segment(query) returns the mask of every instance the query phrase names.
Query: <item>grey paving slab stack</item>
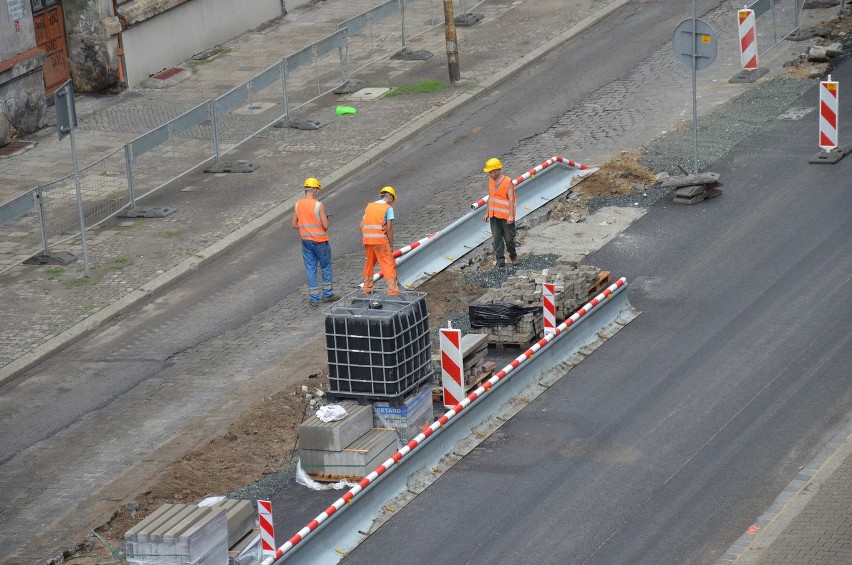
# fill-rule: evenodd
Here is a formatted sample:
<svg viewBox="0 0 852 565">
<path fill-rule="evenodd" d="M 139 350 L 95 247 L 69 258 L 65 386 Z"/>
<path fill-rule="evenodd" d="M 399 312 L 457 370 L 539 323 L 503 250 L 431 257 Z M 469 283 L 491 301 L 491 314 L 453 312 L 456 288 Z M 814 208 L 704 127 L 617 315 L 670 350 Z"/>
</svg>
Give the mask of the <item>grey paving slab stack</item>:
<svg viewBox="0 0 852 565">
<path fill-rule="evenodd" d="M 391 428 L 395 429 L 402 442 L 407 442 L 421 432 L 424 426 L 430 425 L 433 420 L 432 391 L 430 386 L 425 386 L 421 390 L 406 397 L 401 405 L 397 405 L 386 402 L 374 402 L 373 407 L 373 422 L 376 427 Z"/>
<path fill-rule="evenodd" d="M 151 565 L 173 563 L 192 565 L 225 565 L 228 561 L 228 529 L 227 512 L 224 507 L 185 505 L 167 505 L 163 506 L 144 520 L 129 530 L 125 535 L 126 560 L 132 565 Z"/>
<path fill-rule="evenodd" d="M 311 475 L 320 476 L 360 478 L 368 474 L 397 451 L 397 438 L 396 429 L 376 428 L 370 430 L 344 449 L 340 451 L 302 449 L 300 453 L 302 468 Z"/>
<path fill-rule="evenodd" d="M 356 402 L 345 401 L 336 403 L 344 408 L 348 414 L 344 419 L 331 422 L 324 422 L 314 415 L 300 425 L 299 430 L 299 441 L 301 449 L 316 451 L 322 450 L 329 451 L 341 451 L 369 431 L 372 427 L 372 414 L 370 405 L 360 405 Z"/>
<path fill-rule="evenodd" d="M 474 303 L 479 309 L 488 308 L 488 305 L 514 306 L 530 310 L 512 323 L 490 327 L 476 328 L 489 335 L 489 343 L 500 345 L 518 345 L 525 346 L 543 335 L 542 290 L 543 282 L 555 284 L 555 302 L 557 322 L 563 320 L 588 301 L 588 289 L 596 281 L 601 270 L 595 266 L 562 264 L 558 263 L 554 267 L 541 271 L 520 271 L 511 277 L 498 288 L 489 290 Z"/>
</svg>

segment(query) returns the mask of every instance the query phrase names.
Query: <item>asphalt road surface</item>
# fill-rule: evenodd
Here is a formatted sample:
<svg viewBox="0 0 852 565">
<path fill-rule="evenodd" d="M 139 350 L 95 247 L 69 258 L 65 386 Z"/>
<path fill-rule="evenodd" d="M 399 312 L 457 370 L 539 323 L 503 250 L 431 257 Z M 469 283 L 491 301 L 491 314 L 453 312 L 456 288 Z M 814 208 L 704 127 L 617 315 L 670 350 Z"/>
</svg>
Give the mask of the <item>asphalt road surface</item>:
<svg viewBox="0 0 852 565">
<path fill-rule="evenodd" d="M 795 399 L 816 388 L 818 413 L 787 419 L 787 408 L 773 405 L 774 419 L 761 412 L 754 431 L 721 445 L 730 428 L 718 427 L 718 436 L 704 437 L 710 420 L 742 418 L 763 403 L 759 396 L 739 415 L 736 401 L 786 383 L 778 371 L 791 378 L 801 360 L 779 366 L 780 353 L 825 354 L 821 322 L 812 307 L 834 295 L 833 312 L 845 306 L 837 272 L 849 274 L 848 194 L 836 191 L 825 202 L 827 216 L 847 225 L 835 229 L 836 262 L 816 261 L 820 232 L 804 222 L 802 205 L 814 206 L 813 181 L 797 185 L 795 193 L 759 177 L 745 191 L 726 181 L 727 195 L 702 207 L 655 209 L 634 231 L 636 239 L 621 238 L 590 262 L 610 265 L 633 280 L 633 301 L 646 312 L 618 338 L 633 347 L 610 357 L 611 346 L 592 357 L 562 385 L 584 387 L 562 393 L 552 410 L 572 408 L 563 419 L 550 419 L 553 460 L 540 453 L 542 479 L 531 481 L 543 502 L 557 500 L 570 514 L 592 507 L 591 536 L 575 546 L 582 559 L 633 546 L 623 537 L 632 531 L 611 508 L 628 509 L 638 500 L 657 500 L 654 482 L 627 488 L 635 477 L 665 475 L 689 453 L 693 466 L 711 451 L 729 466 L 740 456 L 767 452 L 755 484 L 747 469 L 730 477 L 738 486 L 736 501 L 749 485 L 751 505 L 721 519 L 734 530 L 790 477 L 788 471 L 816 449 L 838 412 L 830 408 L 848 400 L 846 390 L 800 385 Z M 212 391 L 230 386 L 231 370 L 255 375 L 319 330 L 319 321 L 280 324 L 285 333 L 242 349 L 239 339 L 254 320 L 281 306 L 282 295 L 300 302 L 304 273 L 290 226 L 281 222 L 180 283 L 168 293 L 64 351 L 3 389 L 0 399 L 0 477 L 16 483 L 36 474 L 62 477 L 71 457 L 86 458 L 85 448 L 104 441 L 104 466 L 122 457 L 132 463 L 179 432 L 205 407 L 178 397 L 157 405 L 139 403 L 158 387 L 168 386 L 178 367 Z M 481 155 L 501 155 L 545 129 L 594 90 L 627 72 L 669 39 L 674 26 L 689 14 L 682 2 L 633 2 L 598 27 L 526 69 L 522 75 L 441 121 L 329 195 L 335 223 L 354 227 L 372 188 L 391 178 L 406 197 L 399 205 L 399 214 L 414 216 L 433 194 L 481 166 Z M 470 481 L 498 487 L 507 497 L 492 507 L 503 511 L 496 521 L 477 508 L 474 532 L 487 531 L 513 509 L 520 525 L 536 531 L 510 487 L 527 462 L 514 441 L 494 451 L 501 466 Z M 39 453 L 51 453 L 53 468 L 29 467 L 18 457 L 37 445 Z M 680 484 L 683 470 L 664 485 L 680 499 L 705 483 Z M 344 233 L 335 241 L 335 258 L 358 251 L 358 240 Z M 840 346 L 823 360 L 826 372 L 848 358 Z M 797 331 L 776 323 L 763 308 L 788 313 Z M 660 439 L 651 432 L 679 431 L 664 451 L 654 451 Z M 607 493 L 606 504 L 588 505 L 582 492 Z M 779 217 L 808 228 L 795 236 L 791 226 L 772 230 Z M 526 411 L 504 433 L 543 417 Z M 785 295 L 751 289 L 763 280 L 782 288 Z M 690 306 L 674 320 L 660 314 L 677 303 Z M 841 175 L 849 161 L 806 177 Z M 475 556 L 485 562 L 501 544 L 491 541 Z M 540 545 L 568 543 L 572 536 L 568 529 Z M 551 515 L 553 506 L 529 507 L 529 517 Z M 481 468 L 483 450 L 457 468 Z M 593 441 L 603 442 L 614 463 L 601 456 Z M 592 475 L 601 477 L 582 491 L 574 487 Z M 755 361 L 729 376 L 733 361 Z M 223 352 L 218 340 L 230 333 L 236 336 Z M 788 266 L 816 267 L 806 273 L 788 273 Z M 723 323 L 726 328 L 701 331 L 706 323 Z M 739 270 L 720 269 L 737 256 Z M 655 344 L 666 349 L 661 359 L 651 355 Z M 808 149 L 799 156 L 811 153 L 813 129 L 807 129 Z M 613 469 L 624 458 L 638 467 Z M 719 2 L 699 1 L 699 13 Z M 628 361 L 632 372 L 624 375 L 616 369 Z M 782 169 L 757 165 L 757 174 Z M 686 522 L 670 514 L 675 530 Z M 726 243 L 733 247 L 731 255 L 717 251 Z M 695 275 L 709 264 L 710 278 Z M 673 325 L 690 321 L 690 333 Z M 469 488 L 452 495 L 462 501 Z M 144 425 L 133 419 L 143 409 Z M 476 127 L 484 127 L 482 135 L 469 135 Z M 802 453 L 788 450 L 791 440 Z M 779 332 L 769 340 L 766 328 Z M 435 555 L 422 544 L 423 555 Z M 781 258 L 769 252 L 781 248 Z"/>
<path fill-rule="evenodd" d="M 767 131 L 743 143 L 714 168 L 724 182 L 724 196 L 695 206 L 677 206 L 665 200 L 587 260 L 628 278 L 630 299 L 643 313 L 400 511 L 344 560 L 345 564 L 372 563 L 390 555 L 404 556 L 407 563 L 712 563 L 734 542 L 848 418 L 852 397 L 852 303 L 849 291 L 852 274 L 852 194 L 849 182 L 852 158 L 835 165 L 807 165 L 808 158 L 816 155 L 817 116 L 815 111 L 800 121 L 778 121 Z M 852 80 L 852 66 L 847 63 L 832 73 L 835 80 Z M 812 105 L 816 88 L 808 92 L 799 106 Z M 841 102 L 841 116 L 852 105 Z"/>
</svg>

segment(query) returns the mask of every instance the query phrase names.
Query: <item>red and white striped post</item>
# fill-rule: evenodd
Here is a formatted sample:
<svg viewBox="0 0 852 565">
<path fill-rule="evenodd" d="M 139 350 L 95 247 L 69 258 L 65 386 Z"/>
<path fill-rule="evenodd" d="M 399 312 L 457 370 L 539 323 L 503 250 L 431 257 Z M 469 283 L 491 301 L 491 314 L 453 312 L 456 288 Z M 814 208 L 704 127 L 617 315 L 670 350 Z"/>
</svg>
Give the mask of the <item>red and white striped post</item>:
<svg viewBox="0 0 852 565">
<path fill-rule="evenodd" d="M 258 500 L 258 514 L 260 530 L 262 558 L 271 557 L 275 557 L 276 553 L 276 548 L 274 536 L 274 531 L 271 502 L 272 501 Z"/>
<path fill-rule="evenodd" d="M 738 11 L 738 28 L 741 58 L 742 70 L 753 71 L 758 69 L 758 58 L 756 34 L 755 17 L 754 11 L 746 7 Z"/>
<path fill-rule="evenodd" d="M 543 330 L 545 336 L 555 333 L 556 324 L 555 323 L 555 285 L 550 283 L 543 283 L 542 289 L 543 317 L 544 323 Z"/>
<path fill-rule="evenodd" d="M 839 85 L 837 81 L 832 81 L 830 74 L 825 81 L 821 81 L 819 91 L 819 104 L 820 108 L 819 121 L 819 146 L 826 151 L 830 151 L 838 147 L 838 103 Z"/>
<path fill-rule="evenodd" d="M 440 328 L 441 370 L 444 406 L 448 408 L 455 406 L 464 398 L 463 358 L 460 347 L 461 335 L 461 330 L 452 328 L 449 322 L 447 328 Z"/>
</svg>

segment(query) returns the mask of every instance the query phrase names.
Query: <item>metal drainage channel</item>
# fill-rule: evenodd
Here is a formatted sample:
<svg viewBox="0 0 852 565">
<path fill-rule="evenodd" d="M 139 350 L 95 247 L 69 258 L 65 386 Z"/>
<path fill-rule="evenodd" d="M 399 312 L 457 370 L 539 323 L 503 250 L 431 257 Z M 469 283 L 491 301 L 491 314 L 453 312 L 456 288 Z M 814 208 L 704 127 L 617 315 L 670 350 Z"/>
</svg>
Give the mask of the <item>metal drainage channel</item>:
<svg viewBox="0 0 852 565">
<path fill-rule="evenodd" d="M 617 322 L 633 310 L 626 295 L 626 279 L 620 279 L 582 308 L 586 312 L 571 325 L 564 329 L 537 352 L 522 363 L 458 413 L 439 429 L 424 439 L 405 456 L 366 486 L 353 498 L 321 522 L 315 525 L 313 530 L 301 536 L 297 535 L 278 550 L 286 551 L 275 563 L 303 563 L 312 565 L 337 563 L 350 550 L 356 547 L 364 537 L 358 530 L 368 531 L 374 518 L 379 515 L 383 506 L 406 490 L 408 478 L 423 468 L 433 467 L 461 441 L 470 435 L 470 430 L 482 424 L 554 366 L 566 361 L 583 347 L 599 339 L 598 333 Z M 263 563 L 268 565 L 274 561 L 268 557 Z"/>
<path fill-rule="evenodd" d="M 471 206 L 472 210 L 432 236 L 420 241 L 420 246 L 397 259 L 397 276 L 399 283 L 407 288 L 412 289 L 491 238 L 489 224 L 482 221 L 484 204 L 487 199 L 483 199 Z M 599 170 L 556 156 L 514 180 L 517 193 L 517 212 L 516 219 L 520 219 L 568 191 L 574 179 Z"/>
</svg>

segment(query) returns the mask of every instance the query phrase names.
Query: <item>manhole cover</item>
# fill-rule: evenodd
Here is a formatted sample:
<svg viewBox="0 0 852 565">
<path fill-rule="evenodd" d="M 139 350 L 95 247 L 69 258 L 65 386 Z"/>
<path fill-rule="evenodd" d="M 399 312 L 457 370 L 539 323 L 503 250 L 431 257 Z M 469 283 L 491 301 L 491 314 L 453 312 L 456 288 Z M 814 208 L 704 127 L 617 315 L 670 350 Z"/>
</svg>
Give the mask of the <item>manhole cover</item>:
<svg viewBox="0 0 852 565">
<path fill-rule="evenodd" d="M 374 100 L 380 97 L 389 91 L 391 88 L 377 87 L 369 87 L 367 88 L 363 88 L 343 98 L 346 100 L 355 101 L 365 101 Z"/>
<path fill-rule="evenodd" d="M 183 68 L 179 67 L 173 67 L 164 70 L 151 76 L 152 78 L 160 80 L 165 80 L 174 76 L 178 74 L 184 70 Z"/>
<path fill-rule="evenodd" d="M 9 157 L 21 154 L 35 147 L 35 143 L 24 141 L 13 141 L 0 148 L 0 157 Z"/>
<path fill-rule="evenodd" d="M 271 108 L 275 107 L 278 104 L 274 103 L 264 102 L 265 103 L 257 102 L 252 102 L 241 107 L 233 111 L 234 114 L 239 114 L 248 115 L 259 114 L 265 112 Z"/>
</svg>

